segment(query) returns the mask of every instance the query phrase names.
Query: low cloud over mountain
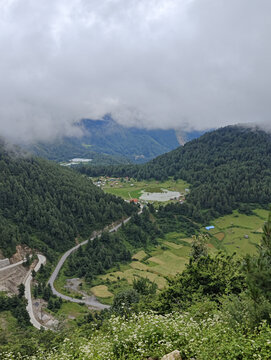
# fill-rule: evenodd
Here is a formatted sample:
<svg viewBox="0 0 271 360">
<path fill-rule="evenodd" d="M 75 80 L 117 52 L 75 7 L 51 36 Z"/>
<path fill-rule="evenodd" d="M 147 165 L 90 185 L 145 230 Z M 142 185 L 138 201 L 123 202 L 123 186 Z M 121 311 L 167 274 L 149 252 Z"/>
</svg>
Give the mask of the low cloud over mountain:
<svg viewBox="0 0 271 360">
<path fill-rule="evenodd" d="M 0 44 L 1 50 L 0 73 L 0 134 L 14 140 L 47 140 L 59 135 L 81 135 L 72 123 L 82 118 L 100 118 L 108 112 L 121 124 L 154 128 L 206 129 L 234 123 L 247 123 L 268 124 L 270 112 L 270 46 L 271 24 L 270 20 L 271 4 L 269 0 L 256 1 L 246 0 L 91 0 L 58 0 L 36 1 L 5 0 L 0 3 Z"/>
</svg>

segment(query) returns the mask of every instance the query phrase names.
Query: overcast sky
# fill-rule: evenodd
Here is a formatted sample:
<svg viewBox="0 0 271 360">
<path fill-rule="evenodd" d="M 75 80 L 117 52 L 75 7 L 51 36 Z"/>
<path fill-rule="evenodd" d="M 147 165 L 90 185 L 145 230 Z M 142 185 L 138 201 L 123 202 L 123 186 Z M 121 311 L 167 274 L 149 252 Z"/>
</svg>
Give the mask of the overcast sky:
<svg viewBox="0 0 271 360">
<path fill-rule="evenodd" d="M 198 129 L 206 129 L 237 123 L 270 123 L 271 97 L 271 20 L 271 0 L 47 0 L 0 0 L 0 135 L 19 139 L 49 139 L 60 134 L 75 134 L 73 122 L 82 118 L 100 119 L 104 114 L 109 113 L 122 124 L 148 127 Z"/>
</svg>

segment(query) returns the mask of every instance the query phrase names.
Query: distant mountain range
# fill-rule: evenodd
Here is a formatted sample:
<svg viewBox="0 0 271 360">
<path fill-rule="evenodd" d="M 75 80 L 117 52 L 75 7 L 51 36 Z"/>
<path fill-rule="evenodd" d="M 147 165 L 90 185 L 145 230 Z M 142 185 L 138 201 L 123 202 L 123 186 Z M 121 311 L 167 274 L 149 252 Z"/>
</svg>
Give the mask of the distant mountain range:
<svg viewBox="0 0 271 360">
<path fill-rule="evenodd" d="M 105 116 L 102 120 L 94 120 L 84 119 L 79 122 L 77 126 L 81 128 L 83 133 L 83 137 L 66 137 L 54 142 L 41 142 L 27 146 L 27 150 L 38 156 L 57 161 L 67 161 L 73 158 L 91 158 L 93 164 L 109 164 L 132 163 L 141 163 L 149 161 L 157 156 L 170 151 L 185 143 L 187 141 L 200 136 L 203 132 L 194 132 L 186 133 L 175 131 L 174 129 L 164 130 L 158 129 L 150 130 L 131 127 L 126 127 L 119 124 L 109 116 Z"/>
</svg>

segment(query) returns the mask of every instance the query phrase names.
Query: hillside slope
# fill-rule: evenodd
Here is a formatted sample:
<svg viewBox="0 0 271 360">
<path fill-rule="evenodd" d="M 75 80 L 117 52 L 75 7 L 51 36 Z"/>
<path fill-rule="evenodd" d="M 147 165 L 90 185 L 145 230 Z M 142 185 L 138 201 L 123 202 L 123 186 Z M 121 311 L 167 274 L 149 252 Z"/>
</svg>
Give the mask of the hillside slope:
<svg viewBox="0 0 271 360">
<path fill-rule="evenodd" d="M 22 243 L 41 250 L 46 253 L 54 254 L 49 250 L 62 251 L 74 244 L 76 237 L 80 236 L 87 237 L 93 230 L 101 228 L 114 221 L 130 214 L 134 211 L 134 207 L 120 199 L 113 196 L 105 194 L 95 186 L 86 178 L 70 170 L 45 160 L 30 158 L 23 158 L 7 152 L 0 144 L 0 171 L 1 175 L 0 184 L 0 247 L 6 256 L 14 252 L 16 244 Z"/>
<path fill-rule="evenodd" d="M 235 126 L 230 126 L 204 134 L 199 138 L 191 141 L 173 151 L 160 156 L 144 165 L 132 166 L 99 167 L 99 168 L 83 166 L 80 171 L 89 175 L 107 174 L 114 176 L 128 176 L 140 179 L 150 179 L 163 180 L 170 176 L 183 179 L 192 185 L 190 194 L 187 198 L 188 204 L 192 204 L 195 211 L 206 209 L 212 210 L 213 216 L 229 213 L 242 203 L 254 203 L 265 205 L 271 202 L 271 135 L 258 129 L 251 129 Z"/>
<path fill-rule="evenodd" d="M 51 160 L 64 161 L 77 157 L 86 158 L 92 158 L 98 163 L 110 164 L 110 162 L 121 163 L 127 163 L 127 160 L 134 162 L 145 162 L 161 154 L 169 151 L 179 146 L 178 140 L 174 130 L 151 130 L 125 127 L 117 123 L 108 116 L 101 120 L 96 121 L 85 119 L 78 123 L 78 127 L 82 130 L 83 134 L 82 138 L 68 137 L 52 143 L 38 143 L 27 148 L 36 155 L 44 157 Z"/>
</svg>

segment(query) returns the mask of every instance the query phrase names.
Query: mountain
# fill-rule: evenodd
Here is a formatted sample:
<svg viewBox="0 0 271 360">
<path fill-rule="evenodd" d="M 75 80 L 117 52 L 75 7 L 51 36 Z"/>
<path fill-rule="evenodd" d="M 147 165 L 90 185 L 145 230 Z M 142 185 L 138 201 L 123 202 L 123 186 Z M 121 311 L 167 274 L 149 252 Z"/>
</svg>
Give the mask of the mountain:
<svg viewBox="0 0 271 360">
<path fill-rule="evenodd" d="M 0 171 L 1 175 L 0 186 L 0 247 L 6 256 L 10 256 L 14 252 L 16 244 L 25 244 L 32 248 L 39 249 L 50 257 L 54 257 L 56 252 L 61 252 L 73 245 L 76 237 L 88 237 L 93 230 L 100 229 L 114 221 L 129 215 L 135 210 L 133 206 L 116 197 L 106 194 L 95 186 L 86 178 L 71 170 L 46 160 L 19 156 L 14 152 L 9 152 L 0 143 Z"/>
<path fill-rule="evenodd" d="M 191 191 L 187 198 L 186 206 L 190 206 L 188 215 L 196 214 L 200 221 L 199 211 L 209 210 L 204 216 L 205 220 L 210 216 L 215 216 L 229 213 L 235 208 L 241 206 L 244 211 L 249 211 L 248 207 L 240 204 L 259 204 L 267 207 L 271 200 L 271 135 L 257 128 L 253 129 L 235 126 L 229 126 L 205 134 L 187 143 L 182 147 L 160 156 L 143 165 L 137 165 L 102 167 L 98 168 L 83 166 L 78 170 L 86 174 L 95 176 L 99 175 L 128 176 L 140 179 L 149 179 L 164 180 L 170 176 L 185 180 L 191 184 Z"/>
<path fill-rule="evenodd" d="M 195 131 L 195 130 L 188 132 L 181 130 L 176 130 L 176 134 L 179 144 L 183 146 L 186 143 L 203 135 L 206 131 Z"/>
<path fill-rule="evenodd" d="M 52 143 L 37 143 L 27 147 L 31 152 L 38 156 L 57 161 L 66 161 L 75 158 L 93 158 L 92 164 L 96 164 L 129 163 L 127 162 L 142 163 L 148 161 L 159 155 L 175 149 L 180 145 L 174 129 L 166 130 L 157 129 L 153 130 L 141 129 L 133 127 L 128 128 L 121 125 L 108 116 L 106 116 L 101 120 L 93 120 L 85 119 L 80 121 L 77 125 L 82 131 L 83 135 L 81 138 L 73 137 L 67 137 Z M 185 142 L 184 136 L 196 137 L 200 133 L 192 132 L 187 135 L 182 133 L 182 142 Z"/>
</svg>

